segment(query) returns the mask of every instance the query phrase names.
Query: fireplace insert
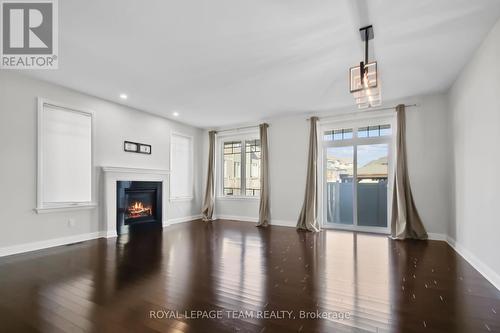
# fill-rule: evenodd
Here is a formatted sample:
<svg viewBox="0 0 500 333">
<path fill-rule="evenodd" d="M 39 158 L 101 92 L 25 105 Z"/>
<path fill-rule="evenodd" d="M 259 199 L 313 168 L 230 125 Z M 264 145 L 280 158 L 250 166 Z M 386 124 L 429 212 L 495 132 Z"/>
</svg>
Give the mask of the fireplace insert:
<svg viewBox="0 0 500 333">
<path fill-rule="evenodd" d="M 119 235 L 129 226 L 144 225 L 151 225 L 162 226 L 162 182 L 138 181 L 117 181 L 117 231 Z"/>
</svg>

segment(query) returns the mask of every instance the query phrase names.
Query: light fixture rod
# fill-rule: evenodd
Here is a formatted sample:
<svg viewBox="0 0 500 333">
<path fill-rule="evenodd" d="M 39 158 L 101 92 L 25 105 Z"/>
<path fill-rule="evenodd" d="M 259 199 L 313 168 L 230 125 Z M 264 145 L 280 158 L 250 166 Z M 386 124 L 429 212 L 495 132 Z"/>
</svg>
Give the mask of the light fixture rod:
<svg viewBox="0 0 500 333">
<path fill-rule="evenodd" d="M 369 63 L 368 62 L 368 41 L 372 39 L 374 39 L 374 33 L 373 26 L 371 25 L 367 26 L 366 26 L 359 29 L 360 33 L 361 40 L 364 42 L 365 42 L 365 64 Z"/>
<path fill-rule="evenodd" d="M 368 37 L 368 29 L 366 29 L 365 32 L 365 65 L 368 64 L 368 52 L 369 48 L 368 41 L 369 40 Z"/>
</svg>

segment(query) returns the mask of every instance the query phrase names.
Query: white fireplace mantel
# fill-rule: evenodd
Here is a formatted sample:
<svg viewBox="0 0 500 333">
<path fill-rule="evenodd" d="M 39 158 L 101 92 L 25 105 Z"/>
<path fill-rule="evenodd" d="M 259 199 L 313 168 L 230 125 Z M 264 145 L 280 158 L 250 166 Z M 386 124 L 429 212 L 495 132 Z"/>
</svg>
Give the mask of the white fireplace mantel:
<svg viewBox="0 0 500 333">
<path fill-rule="evenodd" d="M 104 225 L 103 227 L 106 233 L 106 237 L 117 237 L 116 224 L 117 213 L 116 208 L 116 181 L 157 181 L 162 182 L 162 208 L 163 206 L 162 216 L 163 222 L 166 221 L 166 215 L 165 208 L 167 205 L 167 184 L 170 170 L 133 168 L 121 167 L 103 166 L 102 169 L 104 181 L 103 192 Z"/>
</svg>

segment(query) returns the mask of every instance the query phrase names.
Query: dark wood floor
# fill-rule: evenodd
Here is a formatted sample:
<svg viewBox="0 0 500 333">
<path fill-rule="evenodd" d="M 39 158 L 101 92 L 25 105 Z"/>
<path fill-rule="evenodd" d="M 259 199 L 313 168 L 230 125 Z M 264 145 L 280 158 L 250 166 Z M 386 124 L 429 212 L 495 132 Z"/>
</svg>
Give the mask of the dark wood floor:
<svg viewBox="0 0 500 333">
<path fill-rule="evenodd" d="M 168 227 L 161 232 L 153 230 L 135 233 L 118 239 L 103 239 L 0 259 L 0 332 L 304 332 L 500 332 L 500 293 L 444 242 L 393 241 L 383 236 L 327 230 L 317 234 L 300 232 L 284 227 L 256 228 L 255 224 L 231 221 L 217 221 L 210 224 L 196 221 Z M 299 319 L 301 310 L 323 313 L 331 319 Z M 291 319 L 253 318 L 249 316 L 281 314 L 273 311 L 291 311 Z M 222 314 L 220 319 L 186 318 L 184 311 L 202 311 L 197 316 Z M 177 318 L 159 318 L 163 315 L 173 316 L 172 309 L 180 312 Z"/>
</svg>

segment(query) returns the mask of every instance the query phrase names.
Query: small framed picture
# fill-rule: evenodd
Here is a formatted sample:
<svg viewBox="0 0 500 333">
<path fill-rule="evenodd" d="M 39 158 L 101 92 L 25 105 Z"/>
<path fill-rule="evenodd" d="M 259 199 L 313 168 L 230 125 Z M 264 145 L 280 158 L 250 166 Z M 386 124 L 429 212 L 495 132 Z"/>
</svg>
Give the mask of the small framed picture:
<svg viewBox="0 0 500 333">
<path fill-rule="evenodd" d="M 144 144 L 140 144 L 139 147 L 139 152 L 145 154 L 151 154 L 151 145 Z"/>
<path fill-rule="evenodd" d="M 125 141 L 124 144 L 124 151 L 129 152 L 138 152 L 139 148 L 139 146 L 138 144 L 133 142 Z"/>
</svg>

